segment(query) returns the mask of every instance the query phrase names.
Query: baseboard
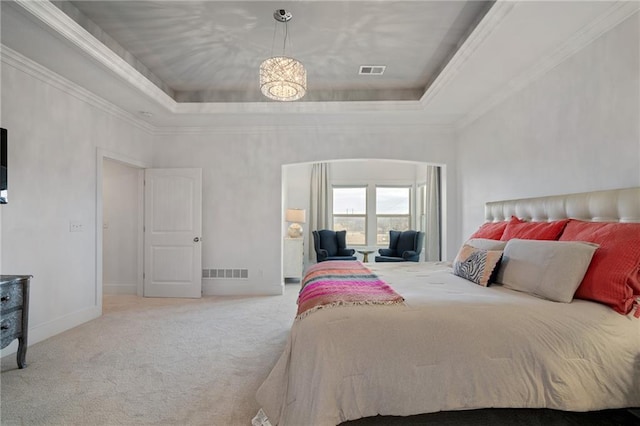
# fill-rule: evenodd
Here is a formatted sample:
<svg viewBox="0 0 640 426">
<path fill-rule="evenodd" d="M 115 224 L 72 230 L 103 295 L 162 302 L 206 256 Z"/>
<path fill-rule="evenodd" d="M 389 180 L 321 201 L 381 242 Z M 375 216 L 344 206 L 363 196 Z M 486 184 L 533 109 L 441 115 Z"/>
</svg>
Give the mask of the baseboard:
<svg viewBox="0 0 640 426">
<path fill-rule="evenodd" d="M 130 284 L 110 283 L 103 283 L 103 294 L 131 295 L 137 295 L 137 283 Z"/>
<path fill-rule="evenodd" d="M 203 294 L 205 296 L 245 296 L 254 295 L 258 296 L 267 295 L 282 295 L 284 291 L 284 284 L 265 287 L 266 286 L 257 286 L 253 283 L 240 280 L 230 280 L 208 279 L 204 279 L 202 284 Z"/>
<path fill-rule="evenodd" d="M 58 318 L 29 328 L 28 335 L 28 346 L 35 344 L 96 318 L 102 315 L 102 306 L 93 306 Z M 0 357 L 2 357 L 16 353 L 18 346 L 17 339 L 12 343 L 0 351 Z M 27 356 L 27 364 L 28 362 L 28 354 Z"/>
</svg>

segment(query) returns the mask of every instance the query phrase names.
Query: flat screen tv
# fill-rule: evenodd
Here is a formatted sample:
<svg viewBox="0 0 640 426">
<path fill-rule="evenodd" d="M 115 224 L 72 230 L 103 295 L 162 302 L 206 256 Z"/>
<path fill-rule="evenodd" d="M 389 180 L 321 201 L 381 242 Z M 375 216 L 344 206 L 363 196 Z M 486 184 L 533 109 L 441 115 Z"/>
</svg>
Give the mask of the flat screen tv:
<svg viewBox="0 0 640 426">
<path fill-rule="evenodd" d="M 7 153 L 8 152 L 7 145 L 7 130 L 3 128 L 0 128 L 0 204 L 6 204 L 7 202 L 8 173 L 7 172 L 8 168 Z"/>
</svg>

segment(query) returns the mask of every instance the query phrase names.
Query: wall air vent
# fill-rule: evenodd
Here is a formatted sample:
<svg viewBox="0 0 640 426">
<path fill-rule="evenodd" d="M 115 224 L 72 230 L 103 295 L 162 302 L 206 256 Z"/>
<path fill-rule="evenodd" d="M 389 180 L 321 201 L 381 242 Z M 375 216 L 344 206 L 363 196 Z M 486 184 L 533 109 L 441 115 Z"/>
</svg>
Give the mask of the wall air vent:
<svg viewBox="0 0 640 426">
<path fill-rule="evenodd" d="M 381 75 L 385 72 L 386 66 L 380 65 L 362 65 L 364 66 L 360 66 L 359 73 L 361 75 Z"/>
<path fill-rule="evenodd" d="M 249 279 L 248 269 L 202 269 L 202 278 L 217 279 Z"/>
</svg>

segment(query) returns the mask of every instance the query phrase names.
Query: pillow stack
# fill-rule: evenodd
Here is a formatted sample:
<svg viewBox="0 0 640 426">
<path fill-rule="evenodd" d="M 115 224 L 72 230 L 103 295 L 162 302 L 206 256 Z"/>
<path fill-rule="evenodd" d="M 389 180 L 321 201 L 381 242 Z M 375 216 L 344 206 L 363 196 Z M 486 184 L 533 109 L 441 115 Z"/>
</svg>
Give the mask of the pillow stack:
<svg viewBox="0 0 640 426">
<path fill-rule="evenodd" d="M 527 222 L 512 216 L 509 221 L 486 223 L 481 226 L 462 247 L 454 262 L 454 273 L 478 284 L 487 286 L 494 281 L 514 290 L 523 291 L 549 300 L 568 303 L 575 297 L 605 304 L 622 314 L 628 314 L 640 298 L 640 223 L 601 223 L 567 219 L 549 222 Z M 640 318 L 640 307 L 634 315 Z"/>
</svg>

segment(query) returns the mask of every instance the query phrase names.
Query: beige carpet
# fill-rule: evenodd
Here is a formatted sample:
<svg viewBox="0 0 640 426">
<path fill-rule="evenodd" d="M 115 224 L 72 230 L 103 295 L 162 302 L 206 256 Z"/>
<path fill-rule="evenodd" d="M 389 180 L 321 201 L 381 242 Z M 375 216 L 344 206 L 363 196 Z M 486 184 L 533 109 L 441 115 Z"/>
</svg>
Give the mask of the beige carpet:
<svg viewBox="0 0 640 426">
<path fill-rule="evenodd" d="M 2 358 L 0 422 L 5 425 L 248 425 L 258 409 L 255 393 L 282 351 L 296 310 L 295 300 L 299 284 L 287 284 L 284 296 L 258 297 L 208 297 L 201 299 L 153 299 L 130 296 L 104 296 L 104 316 L 30 347 L 27 352 L 27 369 L 17 369 L 14 355 Z"/>
<path fill-rule="evenodd" d="M 296 310 L 295 301 L 300 284 L 287 284 L 284 296 L 236 298 L 209 297 L 197 300 L 181 299 L 152 299 L 129 296 L 105 296 L 104 316 L 30 347 L 27 353 L 27 369 L 18 370 L 14 354 L 2 359 L 0 420 L 1 425 L 71 425 L 76 426 L 121 425 L 248 426 L 258 409 L 255 393 L 282 351 Z M 509 410 L 489 409 L 457 412 L 446 412 L 404 417 L 375 417 L 348 422 L 354 426 L 404 426 L 409 425 L 466 426 L 541 426 L 631 426 L 640 424 L 639 419 L 624 409 L 590 413 L 567 413 L 550 410 Z"/>
</svg>

